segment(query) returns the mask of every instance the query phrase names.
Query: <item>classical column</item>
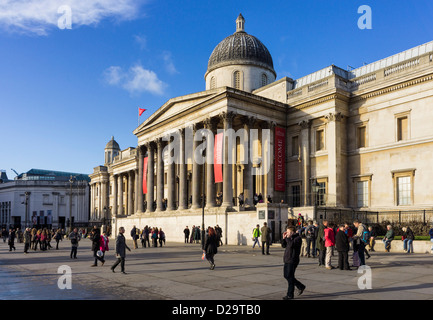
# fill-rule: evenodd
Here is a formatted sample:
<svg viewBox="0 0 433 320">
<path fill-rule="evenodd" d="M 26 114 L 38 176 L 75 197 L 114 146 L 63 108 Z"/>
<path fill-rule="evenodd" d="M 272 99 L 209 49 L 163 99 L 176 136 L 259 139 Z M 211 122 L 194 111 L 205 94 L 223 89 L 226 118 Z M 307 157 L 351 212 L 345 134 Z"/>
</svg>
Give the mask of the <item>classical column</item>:
<svg viewBox="0 0 433 320">
<path fill-rule="evenodd" d="M 328 154 L 328 183 L 326 203 L 327 206 L 344 206 L 346 197 L 347 189 L 345 187 L 344 174 L 346 172 L 346 158 L 342 154 L 345 132 L 343 129 L 343 121 L 344 117 L 341 113 L 338 112 L 334 113 L 330 113 L 324 117 L 328 120 L 327 126 L 326 141 L 325 143 Z"/>
<path fill-rule="evenodd" d="M 253 201 L 254 192 L 253 187 L 252 163 L 254 154 L 252 149 L 253 143 L 251 140 L 250 130 L 254 125 L 256 121 L 256 117 L 244 117 L 244 127 L 246 136 L 244 141 L 247 142 L 248 140 L 248 146 L 247 150 L 244 150 L 244 157 L 247 157 L 244 160 L 244 187 L 243 191 L 244 195 L 244 202 L 246 207 L 254 206 Z"/>
<path fill-rule="evenodd" d="M 144 155 L 145 155 L 144 151 L 143 146 L 139 146 L 138 149 L 138 174 L 136 178 L 137 191 L 137 195 L 136 199 L 137 199 L 136 207 L 138 212 L 144 212 L 144 206 L 143 185 L 143 171 Z"/>
<path fill-rule="evenodd" d="M 200 142 L 195 140 L 195 136 L 197 131 L 198 131 L 197 124 L 193 124 L 193 138 L 194 136 L 192 155 L 192 202 L 191 209 L 197 209 L 201 207 L 200 198 L 200 187 L 201 183 L 200 166 L 197 162 L 194 155 L 195 155 L 195 151 L 197 148 Z"/>
<path fill-rule="evenodd" d="M 112 192 L 113 196 L 112 215 L 115 217 L 117 216 L 118 212 L 118 177 L 117 175 L 113 175 L 113 188 Z"/>
<path fill-rule="evenodd" d="M 134 186 L 133 179 L 133 171 L 129 171 L 128 174 L 128 183 L 127 198 L 128 202 L 127 206 L 128 211 L 128 215 L 132 215 L 134 213 L 133 196 L 133 190 Z"/>
<path fill-rule="evenodd" d="M 123 193 L 124 188 L 123 187 L 123 178 L 122 174 L 119 174 L 118 185 L 119 194 L 119 198 L 118 205 L 119 203 L 118 211 L 118 215 L 124 215 L 124 211 L 123 206 L 124 202 Z"/>
<path fill-rule="evenodd" d="M 223 178 L 223 198 L 222 207 L 233 207 L 233 181 L 232 177 L 233 173 L 232 174 L 233 167 L 232 160 L 229 156 L 229 145 L 231 144 L 225 136 L 224 141 Z M 224 112 L 219 115 L 223 121 L 225 131 L 232 129 L 233 121 L 236 114 L 233 112 Z"/>
<path fill-rule="evenodd" d="M 301 160 L 302 180 L 302 189 L 303 205 L 306 206 L 310 205 L 310 197 L 309 196 L 311 192 L 311 186 L 310 175 L 311 177 L 310 168 L 310 145 L 309 141 L 310 137 L 310 120 L 303 120 L 298 124 L 301 128 L 300 139 L 300 156 Z M 313 203 L 311 205 L 315 205 Z"/>
<path fill-rule="evenodd" d="M 216 126 L 217 122 L 211 118 L 207 118 L 204 122 L 205 128 L 209 130 L 212 134 L 209 134 L 206 138 L 206 208 L 211 208 L 216 207 L 216 187 L 215 183 L 213 163 L 214 159 L 214 135 L 216 130 Z"/>
<path fill-rule="evenodd" d="M 187 188 L 187 160 L 185 150 L 185 129 L 179 129 L 180 143 L 180 150 L 179 155 L 180 153 L 179 170 L 179 204 L 178 209 L 183 210 L 188 209 Z"/>
<path fill-rule="evenodd" d="M 163 150 L 163 142 L 161 138 L 158 138 L 157 141 L 157 195 L 156 197 L 157 205 L 156 211 L 163 211 L 164 186 L 164 171 Z"/>
<path fill-rule="evenodd" d="M 265 162 L 269 160 L 269 163 L 264 163 L 264 168 L 269 168 L 269 170 L 265 176 L 265 185 L 266 185 L 265 189 L 266 194 L 263 194 L 263 197 L 271 196 L 271 199 L 274 199 L 274 141 L 276 122 L 272 121 L 266 122 L 265 127 L 270 130 L 269 139 L 269 143 L 265 143 L 264 139 L 262 134 L 262 146 L 264 145 L 266 149 L 262 150 L 262 157 Z M 265 156 L 265 155 L 269 155 L 269 158 Z M 275 204 L 275 199 L 274 202 Z"/>
<path fill-rule="evenodd" d="M 167 158 L 168 159 L 167 176 L 167 210 L 171 211 L 177 209 L 175 208 L 176 188 L 175 170 L 174 151 L 174 147 L 172 151 L 171 149 L 172 145 L 170 145 L 174 142 L 169 141 L 169 146 L 168 150 L 170 151 Z"/>
<path fill-rule="evenodd" d="M 154 212 L 154 205 L 153 207 L 154 199 L 154 164 L 155 166 L 154 157 L 154 146 L 152 142 L 149 142 L 147 145 L 148 156 L 147 179 L 147 193 L 146 197 L 147 205 L 147 213 Z"/>
</svg>

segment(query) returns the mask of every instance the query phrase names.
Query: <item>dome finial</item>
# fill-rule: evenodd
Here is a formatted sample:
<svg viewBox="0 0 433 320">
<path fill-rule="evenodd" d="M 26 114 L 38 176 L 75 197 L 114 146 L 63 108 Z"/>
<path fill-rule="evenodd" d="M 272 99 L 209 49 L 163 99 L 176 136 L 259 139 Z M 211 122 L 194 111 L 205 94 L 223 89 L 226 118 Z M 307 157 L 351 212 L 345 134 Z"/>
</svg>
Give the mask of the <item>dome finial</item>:
<svg viewBox="0 0 433 320">
<path fill-rule="evenodd" d="M 237 19 L 236 20 L 236 32 L 245 32 L 245 20 L 241 13 L 240 13 Z"/>
</svg>

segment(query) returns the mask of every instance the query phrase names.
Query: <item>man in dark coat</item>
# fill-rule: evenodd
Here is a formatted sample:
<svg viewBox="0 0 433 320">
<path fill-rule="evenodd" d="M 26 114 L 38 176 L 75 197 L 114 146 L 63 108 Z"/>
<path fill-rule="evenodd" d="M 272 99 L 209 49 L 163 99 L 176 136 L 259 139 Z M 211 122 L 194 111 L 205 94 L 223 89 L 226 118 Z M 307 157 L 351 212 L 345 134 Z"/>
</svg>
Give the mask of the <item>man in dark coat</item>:
<svg viewBox="0 0 433 320">
<path fill-rule="evenodd" d="M 100 249 L 100 239 L 101 237 L 99 228 L 98 228 L 95 226 L 93 230 L 91 232 L 90 239 L 92 242 L 92 250 L 94 254 L 94 259 L 95 257 L 94 264 L 90 266 L 92 267 L 96 267 L 97 265 L 98 260 L 101 261 L 102 266 L 105 262 L 105 260 L 101 257 L 97 255 L 97 253 Z"/>
<path fill-rule="evenodd" d="M 189 242 L 190 232 L 189 228 L 188 227 L 187 225 L 186 227 L 183 232 L 184 232 L 184 242 L 187 243 Z"/>
<path fill-rule="evenodd" d="M 269 248 L 271 241 L 271 233 L 272 231 L 268 226 L 266 222 L 264 222 L 263 226 L 260 231 L 261 231 L 262 250 L 262 254 L 264 255 L 265 253 L 265 245 L 266 247 L 266 254 L 269 255 Z"/>
<path fill-rule="evenodd" d="M 343 224 L 339 226 L 339 229 L 336 235 L 336 248 L 338 252 L 338 266 L 340 270 L 351 270 L 349 266 L 348 257 L 349 247 L 350 249 L 349 241 L 344 229 L 345 225 Z"/>
<path fill-rule="evenodd" d="M 119 234 L 116 239 L 116 255 L 117 261 L 112 265 L 111 269 L 114 274 L 114 270 L 120 263 L 121 265 L 121 272 L 122 274 L 126 274 L 125 269 L 125 265 L 126 249 L 128 249 L 128 251 L 131 251 L 129 247 L 127 246 L 126 241 L 124 235 L 123 235 L 125 231 L 124 227 L 120 227 L 119 230 Z"/>
<path fill-rule="evenodd" d="M 319 261 L 318 265 L 321 266 L 325 266 L 325 255 L 326 251 L 325 242 L 325 234 L 324 230 L 326 229 L 328 225 L 328 221 L 324 219 L 322 223 L 319 227 L 318 232 L 316 239 L 316 247 L 318 251 L 319 249 Z"/>
<path fill-rule="evenodd" d="M 284 263 L 284 277 L 288 283 L 288 288 L 287 295 L 282 299 L 287 300 L 294 299 L 294 292 L 295 286 L 298 290 L 298 295 L 302 294 L 306 287 L 306 286 L 299 281 L 295 277 L 295 272 L 300 260 L 299 257 L 302 244 L 302 240 L 298 233 L 296 233 L 294 227 L 288 227 L 286 231 L 283 235 L 282 243 L 282 247 L 285 248 L 284 257 L 283 259 Z"/>
</svg>

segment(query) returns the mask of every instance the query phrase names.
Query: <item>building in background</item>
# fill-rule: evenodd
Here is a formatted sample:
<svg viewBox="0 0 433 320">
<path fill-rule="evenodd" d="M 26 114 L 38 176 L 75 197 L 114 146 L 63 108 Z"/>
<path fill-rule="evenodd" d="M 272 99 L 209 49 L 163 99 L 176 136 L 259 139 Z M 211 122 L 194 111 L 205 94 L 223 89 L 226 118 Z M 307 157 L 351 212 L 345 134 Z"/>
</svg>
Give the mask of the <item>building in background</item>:
<svg viewBox="0 0 433 320">
<path fill-rule="evenodd" d="M 246 244 L 250 241 L 252 228 L 258 223 L 268 222 L 274 232 L 273 239 L 278 239 L 284 224 L 301 213 L 307 219 L 323 219 L 319 209 L 333 209 L 353 211 L 398 212 L 403 210 L 420 211 L 433 208 L 433 169 L 431 162 L 433 149 L 433 41 L 356 69 L 345 70 L 333 65 L 296 80 L 286 77 L 277 80 L 271 55 L 262 42 L 245 32 L 245 19 L 240 15 L 236 21 L 236 32 L 219 43 L 210 56 L 205 77 L 205 91 L 170 99 L 133 131 L 138 140 L 138 146 L 121 151 L 109 143 L 106 148 L 106 164 L 95 168 L 92 176 L 92 214 L 97 218 L 111 219 L 118 226 L 129 228 L 147 225 L 162 227 L 172 240 L 183 241 L 183 230 L 186 225 L 201 225 L 201 195 L 205 195 L 205 226 L 222 226 L 225 243 Z M 244 148 L 239 138 L 231 147 L 233 161 L 222 166 L 221 181 L 215 182 L 214 165 L 189 162 L 169 164 L 164 160 L 169 156 L 166 152 L 171 142 L 166 139 L 168 133 L 179 136 L 181 148 L 192 142 L 195 148 L 201 142 L 193 142 L 191 133 L 205 128 L 215 134 L 220 129 L 245 130 L 248 134 L 253 129 L 270 129 L 269 141 L 259 134 L 254 140 L 253 158 L 245 161 Z M 270 167 L 264 174 L 251 175 L 262 167 Z M 254 195 L 262 196 L 264 203 L 254 203 Z M 242 193 L 246 206 L 240 206 L 238 200 Z M 181 156 L 191 161 L 192 152 Z M 214 149 L 208 148 L 206 152 L 213 154 Z M 268 196 L 273 202 L 267 203 Z"/>
<path fill-rule="evenodd" d="M 24 173 L 20 174 L 12 180 L 2 178 L 3 183 L 0 183 L 0 225 L 4 227 L 18 227 L 23 228 L 27 226 L 34 227 L 63 228 L 68 227 L 70 221 L 76 226 L 87 226 L 89 219 L 89 203 L 90 197 L 89 186 L 90 178 L 85 174 L 35 169 L 32 169 Z"/>
</svg>

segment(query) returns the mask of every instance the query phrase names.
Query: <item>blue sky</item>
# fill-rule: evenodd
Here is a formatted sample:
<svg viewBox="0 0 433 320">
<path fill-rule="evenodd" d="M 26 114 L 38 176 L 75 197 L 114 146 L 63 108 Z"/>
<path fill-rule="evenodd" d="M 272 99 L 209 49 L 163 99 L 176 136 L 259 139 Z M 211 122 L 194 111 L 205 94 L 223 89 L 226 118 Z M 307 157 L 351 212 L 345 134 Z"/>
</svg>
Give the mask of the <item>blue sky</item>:
<svg viewBox="0 0 433 320">
<path fill-rule="evenodd" d="M 3 0 L 0 5 L 0 169 L 5 169 L 10 179 L 15 176 L 11 167 L 20 173 L 35 168 L 86 173 L 91 173 L 96 166 L 104 163 L 104 146 L 113 135 L 122 149 L 136 146 L 137 140 L 132 131 L 137 127 L 138 107 L 149 109 L 140 117 L 142 122 L 170 98 L 205 90 L 204 76 L 209 56 L 217 44 L 235 31 L 235 20 L 240 12 L 246 19 L 246 31 L 260 39 L 268 48 L 273 57 L 278 79 L 287 76 L 296 79 L 333 64 L 345 69 L 349 66 L 358 67 L 433 40 L 433 2 L 427 0 L 335 1 L 295 1 L 221 0 L 217 1 L 93 0 Z M 358 7 L 368 4 L 372 10 L 372 30 L 358 29 Z M 57 9 L 63 5 L 71 7 L 72 29 L 60 29 L 57 22 L 65 13 Z"/>
</svg>

